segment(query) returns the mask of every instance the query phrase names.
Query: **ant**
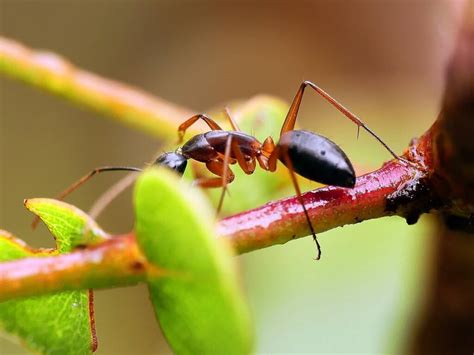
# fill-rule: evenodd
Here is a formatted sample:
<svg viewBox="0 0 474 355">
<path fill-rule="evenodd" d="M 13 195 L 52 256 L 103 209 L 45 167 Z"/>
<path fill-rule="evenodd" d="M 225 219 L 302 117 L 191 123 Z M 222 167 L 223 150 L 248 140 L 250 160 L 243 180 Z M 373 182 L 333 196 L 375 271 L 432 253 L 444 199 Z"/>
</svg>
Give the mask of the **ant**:
<svg viewBox="0 0 474 355">
<path fill-rule="evenodd" d="M 209 127 L 210 131 L 196 135 L 175 151 L 162 154 L 152 164 L 165 166 L 180 174 L 184 173 L 189 159 L 205 163 L 208 170 L 218 177 L 197 178 L 193 184 L 205 188 L 223 188 L 217 210 L 221 209 L 227 186 L 234 180 L 234 175 L 229 166 L 237 163 L 246 174 L 253 174 L 257 164 L 263 169 L 272 172 L 276 171 L 278 159 L 287 167 L 299 201 L 302 206 L 309 228 L 317 247 L 316 261 L 321 258 L 321 249 L 304 203 L 296 175 L 324 184 L 350 188 L 355 187 L 356 177 L 351 162 L 339 146 L 327 138 L 309 131 L 294 129 L 299 110 L 306 87 L 310 87 L 358 126 L 357 137 L 361 126 L 376 139 L 398 160 L 406 162 L 390 149 L 387 144 L 356 116 L 317 85 L 309 81 L 304 81 L 300 86 L 294 98 L 282 127 L 279 140 L 276 144 L 270 135 L 261 143 L 254 137 L 241 131 L 229 112 L 225 110 L 226 116 L 232 126 L 232 130 L 224 130 L 211 118 L 203 114 L 194 115 L 178 127 L 178 143 L 182 143 L 186 130 L 199 120 L 203 120 Z M 60 194 L 57 199 L 62 199 L 95 175 L 107 171 L 143 171 L 139 168 L 120 166 L 108 166 L 95 169 Z"/>
</svg>

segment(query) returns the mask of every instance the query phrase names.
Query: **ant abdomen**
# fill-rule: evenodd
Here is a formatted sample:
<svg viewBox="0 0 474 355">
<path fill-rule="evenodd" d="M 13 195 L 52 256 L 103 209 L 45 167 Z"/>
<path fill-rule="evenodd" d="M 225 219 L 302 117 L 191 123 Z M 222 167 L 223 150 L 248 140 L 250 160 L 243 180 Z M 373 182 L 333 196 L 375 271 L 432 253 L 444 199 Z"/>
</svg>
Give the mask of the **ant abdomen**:
<svg viewBox="0 0 474 355">
<path fill-rule="evenodd" d="M 352 164 L 346 155 L 339 146 L 327 138 L 309 131 L 301 130 L 293 130 L 284 133 L 281 137 L 278 146 L 283 153 L 279 158 L 286 166 L 285 154 L 287 154 L 293 169 L 296 173 L 310 180 L 330 185 L 353 188 L 355 184 L 355 173 Z"/>
</svg>

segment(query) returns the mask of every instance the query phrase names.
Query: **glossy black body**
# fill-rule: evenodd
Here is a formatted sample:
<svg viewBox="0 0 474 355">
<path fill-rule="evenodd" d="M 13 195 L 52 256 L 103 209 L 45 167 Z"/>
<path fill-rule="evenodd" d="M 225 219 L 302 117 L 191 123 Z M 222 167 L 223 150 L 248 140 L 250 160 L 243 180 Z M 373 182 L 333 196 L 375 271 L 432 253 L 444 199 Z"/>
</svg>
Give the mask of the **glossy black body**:
<svg viewBox="0 0 474 355">
<path fill-rule="evenodd" d="M 155 160 L 154 165 L 158 165 L 165 166 L 173 170 L 182 175 L 186 169 L 187 163 L 187 159 L 182 154 L 175 152 L 168 152 L 161 155 Z"/>
<path fill-rule="evenodd" d="M 309 131 L 299 130 L 293 130 L 283 134 L 278 142 L 278 146 L 283 153 L 286 151 L 290 159 L 293 169 L 296 173 L 310 180 L 330 185 L 353 188 L 355 184 L 355 173 L 352 165 L 348 158 L 341 148 L 327 138 Z M 284 156 L 283 154 L 278 158 L 286 165 Z"/>
</svg>

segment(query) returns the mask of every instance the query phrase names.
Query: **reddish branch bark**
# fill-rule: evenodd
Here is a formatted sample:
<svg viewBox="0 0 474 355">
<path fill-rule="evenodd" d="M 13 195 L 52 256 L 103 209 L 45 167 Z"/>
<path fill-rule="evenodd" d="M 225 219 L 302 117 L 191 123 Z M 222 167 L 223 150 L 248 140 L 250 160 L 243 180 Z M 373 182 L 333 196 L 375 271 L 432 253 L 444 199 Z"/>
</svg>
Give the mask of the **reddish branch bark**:
<svg viewBox="0 0 474 355">
<path fill-rule="evenodd" d="M 405 189 L 409 186 L 414 186 L 426 177 L 427 171 L 413 166 L 408 166 L 396 161 L 389 161 L 383 168 L 358 178 L 356 185 L 353 189 L 341 188 L 330 186 L 302 194 L 305 206 L 317 232 L 322 232 L 340 226 L 357 223 L 364 220 L 397 214 L 405 215 L 403 203 L 398 203 L 399 199 L 406 199 L 406 203 L 416 198 L 416 191 Z M 281 244 L 293 239 L 306 236 L 310 233 L 301 204 L 295 197 L 272 202 L 253 210 L 248 211 L 223 219 L 218 225 L 218 235 L 229 238 L 239 253 L 243 253 L 277 244 Z M 427 208 L 420 206 L 419 211 L 407 213 L 407 220 L 416 220 L 419 214 Z"/>
</svg>

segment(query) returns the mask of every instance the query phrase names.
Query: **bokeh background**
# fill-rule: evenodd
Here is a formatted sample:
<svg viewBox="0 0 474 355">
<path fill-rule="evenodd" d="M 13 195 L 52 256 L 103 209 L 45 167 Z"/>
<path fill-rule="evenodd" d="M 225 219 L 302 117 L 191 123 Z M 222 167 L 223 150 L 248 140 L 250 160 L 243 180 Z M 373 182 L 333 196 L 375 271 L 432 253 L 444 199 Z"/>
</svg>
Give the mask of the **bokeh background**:
<svg viewBox="0 0 474 355">
<path fill-rule="evenodd" d="M 34 48 L 48 49 L 64 56 L 82 68 L 137 86 L 179 105 L 198 111 L 221 106 L 235 99 L 247 99 L 261 92 L 291 100 L 300 82 L 306 78 L 318 83 L 355 112 L 397 152 L 402 152 L 410 140 L 425 131 L 436 117 L 443 86 L 443 69 L 451 49 L 462 2 L 445 0 L 329 1 L 158 1 L 0 0 L 0 33 Z M 314 246 L 309 238 L 240 256 L 243 284 L 254 314 L 257 330 L 257 352 L 265 353 L 402 353 L 416 324 L 428 279 L 433 237 L 430 218 L 425 216 L 414 227 L 397 217 L 375 220 L 330 231 L 320 236 L 325 258 L 319 262 L 313 262 Z M 104 165 L 141 165 L 164 147 L 154 138 L 122 126 L 23 84 L 0 77 L 0 226 L 35 246 L 53 246 L 47 230 L 30 231 L 31 217 L 21 203 L 27 197 L 51 197 L 92 168 Z M 98 354 L 161 354 L 170 352 L 155 321 L 144 286 L 96 292 L 96 318 L 99 341 Z M 361 173 L 379 167 L 390 155 L 365 133 L 357 141 L 354 126 L 320 99 L 308 92 L 301 114 L 300 127 L 322 133 L 341 145 Z M 126 192 L 100 218 L 101 225 L 113 232 L 126 232 L 133 226 L 131 194 Z M 68 200 L 86 210 L 100 193 L 119 177 L 110 175 L 98 178 Z M 0 333 L 0 354 L 25 353 L 17 340 Z M 244 181 L 253 195 L 251 177 Z"/>
</svg>

